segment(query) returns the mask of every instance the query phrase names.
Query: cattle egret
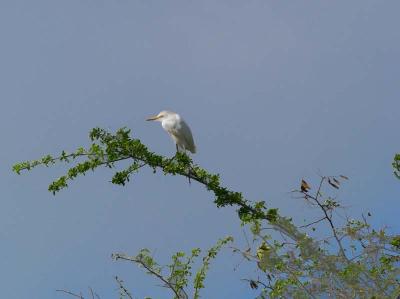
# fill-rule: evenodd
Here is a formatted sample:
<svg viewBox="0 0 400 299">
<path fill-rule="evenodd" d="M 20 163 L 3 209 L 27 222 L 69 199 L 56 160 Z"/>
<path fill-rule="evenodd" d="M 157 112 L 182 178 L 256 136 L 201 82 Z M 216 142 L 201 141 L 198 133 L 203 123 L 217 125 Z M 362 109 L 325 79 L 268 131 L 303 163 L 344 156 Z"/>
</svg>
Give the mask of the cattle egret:
<svg viewBox="0 0 400 299">
<path fill-rule="evenodd" d="M 163 128 L 171 137 L 175 142 L 177 151 L 183 151 L 188 150 L 193 153 L 196 153 L 196 148 L 190 128 L 180 115 L 174 112 L 168 111 L 162 111 L 157 115 L 149 118 L 145 120 L 150 121 L 157 121 L 161 122 Z"/>
</svg>

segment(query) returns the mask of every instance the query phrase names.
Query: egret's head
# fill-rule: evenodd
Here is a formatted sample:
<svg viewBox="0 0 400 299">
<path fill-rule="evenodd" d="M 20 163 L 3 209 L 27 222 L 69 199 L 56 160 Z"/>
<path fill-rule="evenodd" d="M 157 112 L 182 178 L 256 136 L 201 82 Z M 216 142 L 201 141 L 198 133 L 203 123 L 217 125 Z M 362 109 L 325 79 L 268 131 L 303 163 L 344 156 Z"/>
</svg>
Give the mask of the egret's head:
<svg viewBox="0 0 400 299">
<path fill-rule="evenodd" d="M 175 114 L 174 112 L 166 111 L 161 111 L 158 115 L 154 116 L 152 116 L 146 119 L 148 121 L 160 121 L 160 122 L 169 117 Z"/>
</svg>

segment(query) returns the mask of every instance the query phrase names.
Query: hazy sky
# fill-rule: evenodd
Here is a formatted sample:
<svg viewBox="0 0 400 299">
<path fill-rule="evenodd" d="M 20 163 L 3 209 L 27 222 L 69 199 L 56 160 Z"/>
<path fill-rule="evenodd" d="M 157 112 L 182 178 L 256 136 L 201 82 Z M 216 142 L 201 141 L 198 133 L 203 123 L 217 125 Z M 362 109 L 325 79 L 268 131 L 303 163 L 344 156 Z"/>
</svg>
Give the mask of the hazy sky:
<svg viewBox="0 0 400 299">
<path fill-rule="evenodd" d="M 112 173 L 105 169 L 81 178 L 54 198 L 47 190 L 48 182 L 64 173 L 65 168 L 40 169 L 18 177 L 10 171 L 14 163 L 88 144 L 88 131 L 97 125 L 112 130 L 125 126 L 153 150 L 164 155 L 173 155 L 175 146 L 158 124 L 144 122 L 146 117 L 166 108 L 179 112 L 191 126 L 198 149 L 194 160 L 211 171 L 221 173 L 223 182 L 253 200 L 266 200 L 268 205 L 301 221 L 307 207 L 289 195 L 303 177 L 310 182 L 318 181 L 318 174 L 344 174 L 352 178 L 337 195 L 355 216 L 372 210 L 374 225 L 386 225 L 398 234 L 400 227 L 398 219 L 400 182 L 392 176 L 391 162 L 395 153 L 400 151 L 398 116 L 400 108 L 399 86 L 400 22 L 398 1 L 231 1 L 38 0 L 34 1 L 0 0 L 0 60 L 2 149 L 0 153 L 2 201 L 0 212 L 0 297 L 11 299 L 36 298 L 45 299 L 66 298 L 54 290 L 60 288 L 85 292 L 90 285 L 103 298 L 118 298 L 113 276 L 120 275 L 138 299 L 150 294 L 156 298 L 169 298 L 164 289 L 156 286 L 157 282 L 132 265 L 111 261 L 110 254 L 117 251 L 134 255 L 143 246 L 156 251 L 155 257 L 164 263 L 174 251 L 209 247 L 219 238 L 232 233 L 241 243 L 242 234 L 234 209 L 217 209 L 210 194 L 198 185 L 177 177 L 168 178 L 145 169 L 123 188 L 108 184 Z M 233 271 L 237 259 L 226 249 L 212 266 L 203 298 L 252 298 L 257 295 L 240 279 L 254 273 L 246 266 Z"/>
</svg>

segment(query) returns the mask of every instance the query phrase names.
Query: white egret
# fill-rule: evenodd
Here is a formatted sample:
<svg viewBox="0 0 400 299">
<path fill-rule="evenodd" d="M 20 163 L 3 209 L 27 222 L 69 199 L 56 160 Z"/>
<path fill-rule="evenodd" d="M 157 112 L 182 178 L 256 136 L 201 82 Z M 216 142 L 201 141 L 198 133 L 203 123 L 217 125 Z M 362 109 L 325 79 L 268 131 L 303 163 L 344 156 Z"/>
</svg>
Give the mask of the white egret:
<svg viewBox="0 0 400 299">
<path fill-rule="evenodd" d="M 157 121 L 161 122 L 163 128 L 171 137 L 175 142 L 177 151 L 181 151 L 186 152 L 184 151 L 188 150 L 193 153 L 196 153 L 196 148 L 190 128 L 180 115 L 174 112 L 168 111 L 161 111 L 158 115 L 150 117 L 145 120 L 150 121 Z"/>
</svg>

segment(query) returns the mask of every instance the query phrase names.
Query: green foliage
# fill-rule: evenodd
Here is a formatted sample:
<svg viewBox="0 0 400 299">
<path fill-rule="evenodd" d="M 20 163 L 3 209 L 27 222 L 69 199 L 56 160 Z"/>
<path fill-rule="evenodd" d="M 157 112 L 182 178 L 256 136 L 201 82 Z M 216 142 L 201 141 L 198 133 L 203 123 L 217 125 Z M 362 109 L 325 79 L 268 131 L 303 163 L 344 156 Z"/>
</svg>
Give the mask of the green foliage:
<svg viewBox="0 0 400 299">
<path fill-rule="evenodd" d="M 400 154 L 396 154 L 393 161 L 392 166 L 393 166 L 394 174 L 399 180 L 400 178 Z"/>
<path fill-rule="evenodd" d="M 112 255 L 114 260 L 125 260 L 130 261 L 145 269 L 148 274 L 163 282 L 165 287 L 172 291 L 174 295 L 173 299 L 179 299 L 188 298 L 189 279 L 192 277 L 193 273 L 192 269 L 196 260 L 201 255 L 201 250 L 198 248 L 194 248 L 189 256 L 183 252 L 177 252 L 172 257 L 172 262 L 165 266 L 160 266 L 155 260 L 148 249 L 143 249 L 135 256 L 129 256 L 117 253 Z M 192 287 L 193 298 L 196 299 L 200 298 L 200 291 L 205 285 L 206 274 L 209 268 L 211 260 L 215 258 L 224 245 L 233 241 L 233 237 L 228 237 L 218 240 L 217 244 L 208 250 L 194 276 Z"/>
<path fill-rule="evenodd" d="M 47 167 L 59 162 L 64 162 L 68 164 L 75 162 L 76 164 L 68 169 L 67 173 L 54 181 L 49 186 L 49 191 L 55 194 L 63 189 L 68 187 L 69 182 L 81 175 L 85 175 L 88 171 L 92 171 L 102 166 L 110 168 L 115 168 L 116 164 L 121 161 L 132 161 L 130 165 L 121 171 L 116 171 L 111 180 L 111 183 L 124 186 L 130 180 L 131 176 L 139 171 L 139 169 L 146 166 L 151 168 L 155 172 L 160 169 L 166 175 L 179 175 L 187 177 L 204 185 L 208 190 L 213 192 L 215 196 L 214 202 L 218 207 L 233 206 L 237 206 L 239 216 L 242 221 L 247 222 L 257 219 L 266 219 L 274 221 L 278 215 L 275 209 L 268 211 L 265 207 L 265 202 L 260 202 L 253 204 L 243 198 L 242 193 L 229 190 L 221 185 L 219 175 L 215 174 L 211 174 L 197 165 L 184 153 L 177 153 L 174 158 L 167 158 L 156 154 L 148 150 L 146 146 L 141 143 L 139 139 L 131 138 L 129 129 L 125 128 L 121 128 L 114 134 L 100 128 L 93 128 L 89 135 L 91 145 L 86 149 L 81 147 L 71 153 L 64 151 L 57 157 L 47 155 L 40 159 L 36 160 L 19 163 L 13 166 L 13 171 L 20 175 L 24 170 L 28 171 L 38 166 L 42 165 Z"/>
<path fill-rule="evenodd" d="M 253 237 L 253 244 L 244 250 L 234 249 L 241 253 L 245 260 L 254 263 L 259 275 L 257 279 L 248 280 L 252 289 L 259 289 L 259 298 L 396 298 L 400 295 L 400 236 L 390 236 L 384 229 L 376 230 L 372 229 L 364 215 L 361 220 L 347 219 L 338 226 L 334 217 L 342 207 L 335 197 L 325 196 L 322 189 L 327 186 L 331 192 L 340 189 L 344 180 L 349 180 L 345 175 L 322 177 L 317 188 L 312 188 L 306 181 L 302 180 L 297 194 L 314 208 L 318 208 L 322 217 L 305 225 L 296 225 L 291 218 L 279 216 L 278 209 L 268 208 L 264 201 L 251 202 L 244 198 L 242 194 L 222 186 L 219 175 L 210 173 L 196 164 L 186 154 L 178 153 L 172 158 L 167 158 L 151 152 L 139 140 L 130 136 L 130 130 L 123 128 L 113 134 L 103 129 L 95 128 L 89 133 L 91 144 L 86 148 L 79 148 L 71 153 L 63 152 L 57 157 L 47 155 L 40 159 L 16 164 L 13 168 L 17 175 L 41 165 L 49 167 L 57 163 L 73 164 L 64 175 L 49 184 L 49 190 L 54 194 L 67 187 L 70 182 L 78 177 L 103 166 L 115 170 L 119 161 L 126 161 L 130 163 L 126 168 L 114 171 L 111 183 L 124 186 L 142 167 L 149 167 L 155 173 L 160 170 L 165 175 L 182 176 L 199 183 L 214 194 L 214 202 L 218 208 L 229 206 L 237 207 L 238 214 L 243 226 L 247 226 Z M 188 298 L 187 291 L 190 284 L 194 262 L 200 255 L 201 250 L 197 248 L 187 255 L 181 251 L 172 256 L 172 263 L 166 266 L 160 266 L 146 248 L 133 257 L 120 254 L 112 255 L 115 259 L 129 260 L 145 268 L 148 273 L 162 281 L 164 285 L 172 291 L 175 299 Z M 229 237 L 220 241 L 203 256 L 202 264 L 194 275 L 192 286 L 194 299 L 199 298 L 199 292 L 203 287 L 210 262 L 217 254 L 223 245 L 233 240 Z M 326 236 L 311 237 L 318 227 L 323 224 L 330 230 Z M 400 153 L 394 157 L 393 167 L 395 175 L 400 179 Z M 122 288 L 124 295 L 129 294 Z"/>
<path fill-rule="evenodd" d="M 319 186 L 313 194 L 310 193 L 310 187 L 305 181 L 298 195 L 314 207 L 319 207 L 323 217 L 308 224 L 298 227 L 294 226 L 293 222 L 279 216 L 276 221 L 269 222 L 257 220 L 250 224 L 250 231 L 253 235 L 253 246 L 240 251 L 245 256 L 247 260 L 254 261 L 262 274 L 256 279 L 249 279 L 250 285 L 254 290 L 262 287 L 259 298 L 388 298 L 396 298 L 400 293 L 400 270 L 399 265 L 400 259 L 399 236 L 389 236 L 384 229 L 376 230 L 372 229 L 363 215 L 363 220 L 347 219 L 341 229 L 334 225 L 333 212 L 340 213 L 336 209 L 340 207 L 339 203 L 328 196 L 324 199 L 322 191 L 324 183 L 337 190 L 341 183 L 340 177 L 322 177 Z M 319 235 L 319 240 L 310 237 L 306 231 L 314 232 L 317 226 L 321 225 L 325 222 L 330 228 L 332 233 L 324 236 Z M 267 233 L 272 230 L 280 233 L 273 235 Z M 334 186 L 328 182 L 334 182 Z"/>
<path fill-rule="evenodd" d="M 400 236 L 396 236 L 394 237 L 393 237 L 390 243 L 393 246 L 397 249 L 400 249 Z"/>
<path fill-rule="evenodd" d="M 222 247 L 228 243 L 233 241 L 233 237 L 227 237 L 227 238 L 219 240 L 216 245 L 208 250 L 207 255 L 203 258 L 203 262 L 201 267 L 200 268 L 197 272 L 194 279 L 194 290 L 195 290 L 193 298 L 196 299 L 200 298 L 199 291 L 200 293 L 200 289 L 204 288 L 204 283 L 206 276 L 207 271 L 208 271 L 211 260 L 215 258 Z"/>
</svg>

